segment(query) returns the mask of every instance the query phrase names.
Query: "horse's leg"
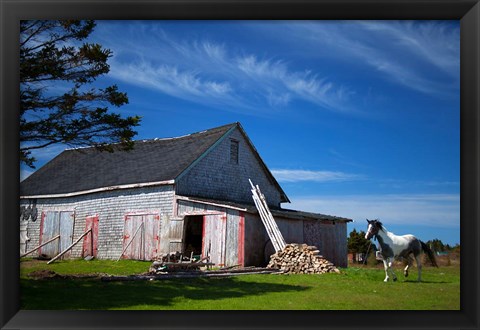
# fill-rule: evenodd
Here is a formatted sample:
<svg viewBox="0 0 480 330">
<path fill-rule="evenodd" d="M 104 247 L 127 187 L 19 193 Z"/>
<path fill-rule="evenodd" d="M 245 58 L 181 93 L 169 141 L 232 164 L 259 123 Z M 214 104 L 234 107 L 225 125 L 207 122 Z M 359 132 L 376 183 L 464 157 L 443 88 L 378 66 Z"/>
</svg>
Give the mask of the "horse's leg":
<svg viewBox="0 0 480 330">
<path fill-rule="evenodd" d="M 392 275 L 393 279 L 393 281 L 397 281 L 397 277 L 393 270 L 393 264 L 394 258 L 388 258 L 388 268 L 390 271 Z"/>
<path fill-rule="evenodd" d="M 388 282 L 389 279 L 388 270 L 389 269 L 388 262 L 387 260 L 383 259 L 385 273 L 386 277 L 385 276 L 384 282 Z"/>
<path fill-rule="evenodd" d="M 408 274 L 408 269 L 411 267 L 413 260 L 410 254 L 407 258 L 407 264 L 405 268 L 404 269 L 404 276 L 407 277 L 408 277 L 409 273 Z"/>
<path fill-rule="evenodd" d="M 418 277 L 417 281 L 420 282 L 421 280 L 422 263 L 421 256 L 423 255 L 421 254 L 417 255 L 415 257 L 417 265 L 418 273 Z"/>
</svg>

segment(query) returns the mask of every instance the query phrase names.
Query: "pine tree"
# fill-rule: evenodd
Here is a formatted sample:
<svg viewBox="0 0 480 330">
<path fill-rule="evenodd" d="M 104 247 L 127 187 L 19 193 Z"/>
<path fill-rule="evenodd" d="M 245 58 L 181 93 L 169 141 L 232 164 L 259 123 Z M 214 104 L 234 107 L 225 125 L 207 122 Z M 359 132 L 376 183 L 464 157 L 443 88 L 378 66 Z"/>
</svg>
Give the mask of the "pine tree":
<svg viewBox="0 0 480 330">
<path fill-rule="evenodd" d="M 73 147 L 84 146 L 94 146 L 103 151 L 113 151 L 112 143 L 119 143 L 123 149 L 131 149 L 133 145 L 132 138 L 137 134 L 132 128 L 138 126 L 141 118 L 137 116 L 122 118 L 120 114 L 108 112 L 108 105 L 119 107 L 128 103 L 128 95 L 119 91 L 116 85 L 100 88 L 90 87 L 96 78 L 109 72 L 108 58 L 112 56 L 111 50 L 102 48 L 102 45 L 83 42 L 95 28 L 95 22 L 91 20 L 37 20 L 20 22 L 20 161 L 33 168 L 36 160 L 31 154 L 31 150 L 44 148 L 53 144 L 62 143 Z"/>
</svg>

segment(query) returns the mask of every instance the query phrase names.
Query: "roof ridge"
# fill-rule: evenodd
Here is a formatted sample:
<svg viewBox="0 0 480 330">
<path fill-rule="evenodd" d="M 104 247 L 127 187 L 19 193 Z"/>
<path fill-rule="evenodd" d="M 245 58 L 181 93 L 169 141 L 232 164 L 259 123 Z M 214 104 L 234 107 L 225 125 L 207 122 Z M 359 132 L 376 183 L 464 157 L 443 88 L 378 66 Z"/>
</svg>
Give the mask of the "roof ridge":
<svg viewBox="0 0 480 330">
<path fill-rule="evenodd" d="M 153 142 L 170 140 L 186 138 L 194 135 L 206 133 L 214 130 L 218 130 L 223 128 L 232 127 L 241 123 L 237 122 L 232 122 L 234 123 L 227 124 L 220 126 L 211 128 L 204 130 L 191 133 L 179 136 L 159 138 L 158 137 L 154 138 L 145 139 L 133 140 L 134 143 L 148 143 Z M 94 149 L 97 147 L 93 146 L 84 146 L 82 147 L 67 148 L 63 150 L 66 151 L 79 150 L 86 149 Z M 118 145 L 122 143 L 120 142 L 116 142 L 114 143 L 110 143 L 110 145 Z"/>
</svg>

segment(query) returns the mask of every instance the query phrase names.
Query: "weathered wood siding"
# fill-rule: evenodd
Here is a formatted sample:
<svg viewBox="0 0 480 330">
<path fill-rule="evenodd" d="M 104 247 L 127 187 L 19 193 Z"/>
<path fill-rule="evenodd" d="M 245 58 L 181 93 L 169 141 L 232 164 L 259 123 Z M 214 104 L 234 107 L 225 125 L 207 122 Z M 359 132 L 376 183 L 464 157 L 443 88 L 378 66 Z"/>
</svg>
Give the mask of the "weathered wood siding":
<svg viewBox="0 0 480 330">
<path fill-rule="evenodd" d="M 261 187 L 262 192 L 265 196 L 269 205 L 279 206 L 281 200 L 280 193 L 275 186 L 269 179 L 240 131 L 236 129 L 230 135 L 225 137 L 217 147 L 212 150 L 184 174 L 177 182 L 176 190 L 178 195 L 203 197 L 204 198 L 233 201 L 240 203 L 252 203 L 251 189 L 248 179 L 250 178 L 253 182 Z M 238 142 L 238 163 L 231 162 L 230 155 L 231 138 Z"/>
<path fill-rule="evenodd" d="M 316 246 L 320 251 L 320 253 L 337 266 L 342 267 L 347 267 L 347 226 L 345 222 L 337 222 L 333 225 L 331 221 L 292 219 L 284 218 L 276 216 L 275 220 L 280 230 L 287 243 L 303 243 Z M 245 224 L 245 263 L 249 265 L 264 265 L 268 262 L 270 255 L 275 252 L 262 222 L 258 215 L 247 214 Z"/>
<path fill-rule="evenodd" d="M 337 222 L 313 220 L 304 220 L 304 238 L 306 244 L 317 246 L 317 247 L 322 255 L 339 267 L 347 267 L 348 260 L 347 251 L 347 226 L 345 222 Z"/>
<path fill-rule="evenodd" d="M 265 259 L 265 249 L 268 238 L 266 230 L 259 216 L 249 213 L 245 213 L 245 244 L 244 248 L 245 254 L 245 265 L 250 266 L 261 266 L 266 264 Z"/>
<path fill-rule="evenodd" d="M 172 185 L 163 185 L 161 186 L 111 191 L 65 198 L 49 198 L 36 200 L 36 206 L 39 216 L 42 212 L 55 211 L 74 211 L 75 219 L 73 230 L 73 239 L 80 237 L 85 231 L 86 219 L 93 214 L 98 214 L 98 250 L 97 255 L 99 259 L 115 259 L 119 257 L 123 248 L 123 243 L 125 215 L 129 213 L 146 211 L 160 215 L 161 219 L 173 216 L 173 206 L 174 190 Z M 41 216 L 36 221 L 28 220 L 27 235 L 30 239 L 26 245 L 26 251 L 39 245 Z M 78 243 L 71 251 L 71 258 L 81 257 L 83 252 L 83 243 Z M 32 201 L 26 199 L 20 201 L 20 206 L 29 206 Z"/>
</svg>

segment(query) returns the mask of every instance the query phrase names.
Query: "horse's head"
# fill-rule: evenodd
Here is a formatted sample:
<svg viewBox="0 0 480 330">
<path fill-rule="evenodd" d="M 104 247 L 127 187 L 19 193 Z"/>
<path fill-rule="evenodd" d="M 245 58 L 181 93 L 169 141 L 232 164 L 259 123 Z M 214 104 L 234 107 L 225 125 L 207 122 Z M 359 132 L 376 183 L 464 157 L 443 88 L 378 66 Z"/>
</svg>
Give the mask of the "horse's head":
<svg viewBox="0 0 480 330">
<path fill-rule="evenodd" d="M 378 234 L 378 233 L 382 228 L 382 224 L 378 219 L 372 220 L 370 220 L 366 219 L 368 223 L 367 234 L 366 232 L 365 239 L 369 240 L 370 239 L 374 236 Z"/>
</svg>

